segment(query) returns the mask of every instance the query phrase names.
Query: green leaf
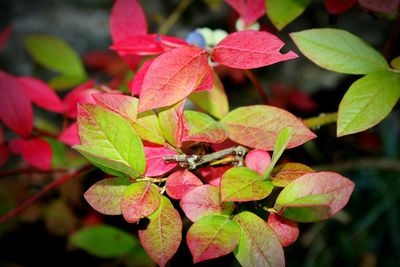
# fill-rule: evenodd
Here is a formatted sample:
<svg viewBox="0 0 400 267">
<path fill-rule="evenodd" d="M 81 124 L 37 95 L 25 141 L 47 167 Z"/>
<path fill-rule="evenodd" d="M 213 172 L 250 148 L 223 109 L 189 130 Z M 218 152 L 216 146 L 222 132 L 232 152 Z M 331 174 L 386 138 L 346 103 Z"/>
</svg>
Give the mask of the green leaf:
<svg viewBox="0 0 400 267">
<path fill-rule="evenodd" d="M 249 168 L 243 167 L 234 167 L 225 172 L 221 180 L 220 186 L 221 196 L 221 202 L 237 201 L 241 201 L 239 202 L 258 200 L 262 199 L 266 197 L 272 192 L 273 186 L 271 182 L 267 180 L 263 180 L 261 176 L 257 173 Z"/>
<path fill-rule="evenodd" d="M 395 69 L 400 70 L 400 56 L 399 56 L 395 57 L 395 58 L 391 60 L 390 65 Z"/>
<path fill-rule="evenodd" d="M 169 199 L 162 195 L 160 206 L 153 214 L 148 217 L 150 221 L 145 230 L 139 230 L 139 237 L 142 245 L 150 257 L 158 264 L 163 267 L 176 252 L 181 242 L 182 236 L 182 221 L 178 212 L 173 206 Z"/>
<path fill-rule="evenodd" d="M 113 112 L 91 104 L 82 104 L 78 106 L 78 127 L 79 135 L 82 146 L 75 146 L 76 149 L 86 155 L 90 156 L 89 160 L 94 160 L 108 168 L 123 172 L 134 178 L 144 174 L 146 161 L 142 142 L 129 122 L 119 115 Z"/>
<path fill-rule="evenodd" d="M 49 36 L 41 35 L 30 35 L 24 39 L 25 46 L 29 53 L 34 59 L 37 62 L 43 66 L 49 69 L 60 72 L 64 76 L 80 78 L 85 79 L 86 75 L 82 62 L 79 56 L 67 43 L 62 40 L 58 38 Z"/>
<path fill-rule="evenodd" d="M 358 37 L 344 30 L 327 28 L 323 29 L 314 29 L 297 32 L 290 34 L 292 38 L 302 53 L 309 59 L 319 66 L 323 68 L 341 73 L 352 74 L 365 74 L 388 69 L 388 65 L 383 56 L 368 44 Z"/>
<path fill-rule="evenodd" d="M 137 240 L 130 234 L 117 228 L 111 226 L 105 225 L 98 225 L 96 226 L 84 228 L 76 232 L 69 237 L 69 241 L 72 245 L 85 251 L 94 256 L 104 258 L 108 258 L 119 257 L 127 254 L 131 252 L 138 246 Z"/>
<path fill-rule="evenodd" d="M 159 123 L 158 119 L 154 111 L 150 110 L 145 112 L 139 113 L 136 119 L 136 122 L 133 123 L 133 128 L 134 126 L 135 130 L 141 139 L 144 140 L 157 144 L 163 145 L 166 142 L 163 136 Z"/>
<path fill-rule="evenodd" d="M 192 141 L 214 143 L 221 143 L 227 139 L 228 135 L 224 127 L 224 125 L 216 121 L 211 117 L 205 113 L 188 110 L 185 110 L 183 114 L 184 116 L 184 128 L 183 141 Z"/>
<path fill-rule="evenodd" d="M 240 144 L 256 149 L 261 149 L 269 151 L 273 150 L 279 133 L 284 127 L 293 127 L 293 135 L 287 147 L 292 148 L 300 145 L 316 137 L 314 133 L 306 126 L 303 121 L 299 119 L 292 114 L 282 109 L 271 106 L 263 105 L 254 105 L 252 106 L 240 107 L 227 114 L 221 121 L 223 123 L 227 126 L 230 139 Z"/>
<path fill-rule="evenodd" d="M 220 257 L 224 255 L 228 254 L 234 250 L 238 243 L 240 238 L 240 227 L 238 223 L 224 216 L 218 215 L 210 215 L 201 218 L 190 227 L 187 233 L 187 243 L 193 257 L 193 262 L 196 263 L 206 260 Z"/>
<path fill-rule="evenodd" d="M 204 90 L 200 92 L 194 92 L 189 95 L 188 99 L 200 108 L 211 115 L 219 119 L 226 115 L 229 111 L 229 106 L 228 99 L 226 94 L 222 83 L 219 78 L 217 74 L 213 73 L 214 80 L 214 84 L 211 90 Z"/>
<path fill-rule="evenodd" d="M 331 217 L 344 207 L 347 203 L 354 189 L 354 183 L 350 180 L 336 173 L 330 172 L 317 172 L 303 175 L 292 182 L 281 191 L 276 200 L 275 208 L 279 210 L 283 210 L 282 216 L 294 221 L 303 222 L 311 222 L 323 220 Z"/>
<path fill-rule="evenodd" d="M 389 72 L 379 72 L 369 74 L 364 77 L 359 79 L 352 84 L 344 96 L 339 106 L 338 117 L 337 135 L 342 136 L 362 131 L 372 127 L 385 118 L 390 112 L 400 97 L 400 74 Z"/>
<path fill-rule="evenodd" d="M 277 266 L 284 266 L 285 262 L 283 249 L 278 238 L 273 230 L 268 225 L 265 221 L 253 213 L 245 211 L 235 216 L 234 220 L 240 224 L 241 228 L 241 236 L 239 244 L 235 250 L 234 255 L 241 265 L 245 267 L 262 266 L 274 267 Z"/>
<path fill-rule="evenodd" d="M 266 170 L 263 175 L 263 179 L 265 179 L 269 178 L 271 172 L 274 167 L 286 148 L 290 141 L 293 135 L 293 128 L 291 127 L 287 127 L 285 128 L 284 128 L 280 131 L 276 141 L 273 153 L 271 162 L 267 169 Z"/>
<path fill-rule="evenodd" d="M 125 220 L 130 223 L 134 223 L 139 221 L 140 219 L 148 216 L 155 212 L 158 208 L 160 204 L 161 196 L 158 190 L 157 186 L 149 182 L 135 182 L 127 187 L 124 191 L 122 195 L 121 204 L 121 208 L 122 214 Z"/>
<path fill-rule="evenodd" d="M 266 11 L 268 17 L 277 29 L 281 30 L 295 19 L 304 12 L 305 8 L 308 6 L 311 1 L 309 0 L 266 0 Z"/>
<path fill-rule="evenodd" d="M 103 214 L 110 215 L 121 215 L 121 198 L 124 191 L 132 182 L 128 179 L 123 177 L 121 178 L 109 178 L 101 180 L 97 182 L 93 185 L 84 193 L 84 197 L 89 204 L 97 211 Z"/>
<path fill-rule="evenodd" d="M 57 91 L 61 91 L 72 88 L 73 87 L 82 83 L 86 80 L 86 77 L 84 76 L 67 76 L 61 75 L 51 79 L 48 83 L 50 87 Z"/>
<path fill-rule="evenodd" d="M 305 174 L 314 172 L 314 170 L 307 166 L 303 164 L 299 163 L 285 163 L 280 165 L 279 165 L 272 170 L 271 175 L 271 179 L 274 186 L 283 187 L 285 187 L 291 182 Z"/>
<path fill-rule="evenodd" d="M 159 125 L 163 135 L 168 142 L 171 146 L 179 147 L 182 145 L 183 123 L 183 115 L 184 101 L 180 101 L 174 105 L 164 108 L 160 109 L 158 116 Z"/>
</svg>

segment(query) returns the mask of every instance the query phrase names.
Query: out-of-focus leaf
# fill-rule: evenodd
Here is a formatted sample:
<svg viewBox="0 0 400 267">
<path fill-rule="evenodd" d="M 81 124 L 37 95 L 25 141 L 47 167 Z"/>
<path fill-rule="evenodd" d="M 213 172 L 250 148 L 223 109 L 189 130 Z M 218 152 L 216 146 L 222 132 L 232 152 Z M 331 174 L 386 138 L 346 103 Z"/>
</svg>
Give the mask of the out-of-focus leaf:
<svg viewBox="0 0 400 267">
<path fill-rule="evenodd" d="M 290 23 L 303 13 L 306 8 L 311 1 L 309 0 L 266 0 L 266 13 L 268 17 L 277 29 L 281 30 Z"/>
<path fill-rule="evenodd" d="M 10 144 L 10 148 L 12 152 L 17 154 L 21 154 L 22 158 L 29 164 L 39 169 L 46 170 L 50 170 L 52 162 L 52 153 L 51 146 L 47 142 L 40 138 L 26 139 L 18 138 L 11 140 Z"/>
<path fill-rule="evenodd" d="M 356 4 L 357 0 L 325 0 L 325 5 L 329 13 L 335 14 L 339 14 L 344 12 L 346 11 Z"/>
<path fill-rule="evenodd" d="M 399 7 L 400 1 L 398 0 L 382 0 L 378 1 L 374 0 L 358 0 L 358 3 L 363 7 L 368 9 L 372 11 L 383 13 L 392 13 L 396 11 Z"/>
<path fill-rule="evenodd" d="M 94 104 L 95 102 L 91 94 L 95 94 L 100 92 L 98 90 L 94 88 L 95 84 L 95 80 L 90 80 L 78 86 L 72 90 L 64 97 L 63 101 L 65 108 L 65 114 L 67 117 L 75 119 L 77 116 L 77 109 L 78 103 L 87 103 Z"/>
<path fill-rule="evenodd" d="M 238 12 L 241 18 L 242 18 L 246 25 L 250 25 L 265 14 L 265 0 L 254 0 L 250 1 L 244 0 L 225 0 L 226 4 L 227 3 Z"/>
<path fill-rule="evenodd" d="M 71 146 L 75 145 L 80 144 L 80 140 L 79 139 L 77 123 L 75 122 L 74 122 L 61 132 L 59 136 L 58 135 L 58 140 L 68 145 L 72 145 Z"/>
<path fill-rule="evenodd" d="M 12 30 L 11 26 L 7 26 L 9 27 L 4 28 L 2 32 L 0 32 L 0 49 L 1 49 L 8 39 L 10 34 L 11 34 Z"/>
</svg>

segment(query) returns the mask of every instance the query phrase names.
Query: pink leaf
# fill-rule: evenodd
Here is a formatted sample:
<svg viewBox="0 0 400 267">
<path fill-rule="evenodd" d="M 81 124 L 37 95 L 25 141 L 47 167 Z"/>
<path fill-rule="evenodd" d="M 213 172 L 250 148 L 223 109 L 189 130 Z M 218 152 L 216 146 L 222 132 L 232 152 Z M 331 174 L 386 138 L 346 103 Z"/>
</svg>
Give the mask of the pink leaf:
<svg viewBox="0 0 400 267">
<path fill-rule="evenodd" d="M 399 0 L 379 0 L 381 1 L 373 0 L 358 0 L 359 4 L 363 7 L 368 9 L 372 11 L 384 13 L 392 13 L 396 11 L 399 6 L 400 2 Z"/>
<path fill-rule="evenodd" d="M 0 34 L 0 50 L 5 43 L 9 37 L 10 33 L 11 35 L 12 30 L 11 26 L 9 26 L 5 28 Z"/>
<path fill-rule="evenodd" d="M 80 142 L 78 132 L 77 124 L 78 123 L 74 122 L 61 132 L 62 133 L 58 136 L 58 140 L 68 145 L 73 145 L 80 144 Z"/>
<path fill-rule="evenodd" d="M 202 217 L 207 215 L 220 214 L 231 214 L 234 208 L 234 204 L 231 202 L 222 203 L 220 197 L 219 188 L 215 186 L 207 185 L 203 185 L 194 188 L 185 194 L 181 200 L 180 205 L 186 216 L 186 217 L 192 221 L 196 221 Z"/>
<path fill-rule="evenodd" d="M 299 230 L 297 222 L 291 221 L 284 218 L 276 214 L 272 213 L 271 213 L 268 219 L 268 220 L 267 224 L 272 228 L 278 237 L 278 238 L 280 242 L 283 247 L 286 247 L 290 245 L 296 241 L 299 235 Z"/>
<path fill-rule="evenodd" d="M 148 60 L 144 62 L 142 66 L 139 70 L 135 75 L 133 79 L 129 82 L 128 86 L 133 95 L 139 96 L 140 94 L 143 83 L 144 78 L 147 72 L 153 61 L 154 60 Z"/>
<path fill-rule="evenodd" d="M 243 69 L 247 69 L 258 68 L 299 57 L 292 51 L 282 55 L 279 51 L 280 51 L 284 44 L 279 38 L 272 34 L 264 31 L 245 30 L 245 31 L 236 32 L 229 35 L 217 44 L 217 45 L 213 50 L 211 56 L 213 60 L 223 65 L 234 68 Z"/>
<path fill-rule="evenodd" d="M 51 87 L 47 84 L 40 80 L 32 77 L 18 77 L 17 80 L 22 86 L 24 90 L 26 95 L 29 97 L 32 102 L 41 107 L 50 111 L 62 113 L 64 110 L 64 106 L 57 94 L 53 91 Z"/>
<path fill-rule="evenodd" d="M 19 138 L 11 140 L 10 144 L 10 148 L 12 152 L 17 154 L 21 154 L 23 159 L 29 164 L 39 169 L 46 170 L 50 170 L 52 161 L 52 153 L 51 146 L 45 141 L 39 138 L 29 139 L 24 139 Z"/>
<path fill-rule="evenodd" d="M 227 165 L 229 166 L 214 167 L 210 166 L 208 167 L 204 167 L 199 169 L 198 172 L 204 180 L 205 180 L 211 185 L 215 186 L 219 186 L 221 178 L 226 171 L 233 167 L 232 165 Z"/>
<path fill-rule="evenodd" d="M 110 20 L 110 26 L 111 36 L 114 43 L 122 40 L 128 37 L 136 35 L 145 35 L 147 32 L 147 24 L 145 15 L 142 8 L 137 0 L 116 0 L 112 9 Z"/>
<path fill-rule="evenodd" d="M 163 54 L 156 58 L 151 65 L 145 75 L 141 92 L 138 110 L 140 112 L 156 108 L 168 106 L 176 103 L 188 96 L 191 92 L 195 90 L 204 75 L 205 70 L 209 67 L 207 53 L 205 50 L 196 47 L 186 46 L 185 47 L 177 48 Z"/>
<path fill-rule="evenodd" d="M 238 12 L 241 18 L 242 18 L 246 25 L 250 25 L 251 24 L 264 15 L 265 15 L 266 10 L 265 9 L 265 0 L 225 0 L 228 4 Z"/>
<path fill-rule="evenodd" d="M 268 152 L 264 150 L 259 149 L 253 150 L 252 150 L 246 154 L 246 167 L 247 167 L 253 170 L 262 175 L 271 163 L 271 158 Z"/>
<path fill-rule="evenodd" d="M 65 108 L 65 115 L 68 117 L 72 118 L 76 118 L 77 116 L 77 104 L 80 103 L 90 103 L 94 104 L 95 102 L 92 96 L 92 94 L 99 93 L 99 91 L 95 89 L 94 90 L 95 80 L 91 80 L 75 88 L 67 94 L 63 100 L 63 101 Z"/>
<path fill-rule="evenodd" d="M 4 72 L 0 71 L 0 118 L 4 123 L 8 127 L 18 134 L 28 138 L 31 134 L 33 126 L 33 114 L 32 107 L 30 101 L 23 88 L 17 81 L 14 77 Z"/>
<path fill-rule="evenodd" d="M 174 156 L 179 154 L 175 151 L 166 147 L 161 147 L 153 146 L 155 147 L 145 146 L 144 149 L 145 154 L 146 158 L 146 167 L 145 176 L 153 177 L 162 175 L 173 169 L 177 164 L 176 162 L 166 162 L 163 160 L 163 156 Z"/>
<path fill-rule="evenodd" d="M 352 7 L 357 1 L 358 0 L 325 0 L 325 5 L 329 13 L 335 14 L 339 14 L 344 12 Z"/>
<path fill-rule="evenodd" d="M 199 83 L 198 87 L 193 91 L 195 92 L 200 92 L 204 90 L 211 90 L 213 87 L 214 83 L 214 79 L 212 69 L 209 65 L 207 69 L 206 67 L 205 73 L 203 77 Z"/>
<path fill-rule="evenodd" d="M 166 191 L 168 195 L 172 198 L 180 200 L 184 195 L 192 189 L 199 186 L 203 185 L 202 181 L 196 176 L 194 174 L 187 170 L 179 170 L 170 175 L 167 179 L 166 186 Z"/>
</svg>

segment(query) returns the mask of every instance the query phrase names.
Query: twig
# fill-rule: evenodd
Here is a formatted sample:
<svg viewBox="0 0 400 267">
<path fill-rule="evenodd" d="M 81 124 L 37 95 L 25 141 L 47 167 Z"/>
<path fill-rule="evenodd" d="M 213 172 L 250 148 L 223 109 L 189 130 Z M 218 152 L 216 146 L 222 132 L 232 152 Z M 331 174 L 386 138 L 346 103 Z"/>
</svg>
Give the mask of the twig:
<svg viewBox="0 0 400 267">
<path fill-rule="evenodd" d="M 321 113 L 319 116 L 310 118 L 309 119 L 305 119 L 304 122 L 307 126 L 313 129 L 319 128 L 321 126 L 326 124 L 335 123 L 337 120 L 337 116 L 338 116 L 337 112 L 332 112 L 334 113 Z"/>
<path fill-rule="evenodd" d="M 59 173 L 68 172 L 68 169 L 58 169 L 44 170 L 29 168 L 22 168 L 20 169 L 14 169 L 10 170 L 0 173 L 0 178 L 5 177 L 21 175 L 26 174 L 46 174 Z"/>
<path fill-rule="evenodd" d="M 19 214 L 36 201 L 46 193 L 55 188 L 60 186 L 71 179 L 76 177 L 91 169 L 93 165 L 86 165 L 81 168 L 75 171 L 70 174 L 67 174 L 51 182 L 44 187 L 43 187 L 41 191 L 33 195 L 12 210 L 5 214 L 0 217 L 0 223 L 4 223 L 11 219 Z"/>
<path fill-rule="evenodd" d="M 268 97 L 264 91 L 260 83 L 254 74 L 249 70 L 244 70 L 244 74 L 248 77 L 255 87 L 255 88 L 259 95 L 262 100 L 263 103 L 266 104 L 268 103 Z"/>
<path fill-rule="evenodd" d="M 187 8 L 191 3 L 194 0 L 182 0 L 171 15 L 168 17 L 160 28 L 158 32 L 160 34 L 167 34 L 170 29 L 178 20 L 182 14 Z"/>
</svg>

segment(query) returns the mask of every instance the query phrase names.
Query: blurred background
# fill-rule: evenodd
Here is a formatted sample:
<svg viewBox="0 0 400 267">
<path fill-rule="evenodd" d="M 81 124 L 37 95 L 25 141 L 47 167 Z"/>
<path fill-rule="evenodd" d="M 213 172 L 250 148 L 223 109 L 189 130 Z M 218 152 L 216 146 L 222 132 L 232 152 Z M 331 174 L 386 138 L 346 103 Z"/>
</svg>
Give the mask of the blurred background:
<svg viewBox="0 0 400 267">
<path fill-rule="evenodd" d="M 336 171 L 356 182 L 355 191 L 345 209 L 331 220 L 310 224 L 300 224 L 300 237 L 296 243 L 285 249 L 287 266 L 400 266 L 400 114 L 398 104 L 387 118 L 375 127 L 365 132 L 340 138 L 336 138 L 336 124 L 330 124 L 315 130 L 318 138 L 284 154 L 287 160 L 304 163 L 318 170 Z M 71 234 L 85 226 L 102 223 L 115 226 L 134 236 L 139 225 L 131 225 L 125 222 L 121 216 L 103 216 L 95 212 L 83 198 L 83 192 L 104 175 L 96 169 L 70 181 L 46 194 L 17 217 L 0 226 L 0 266 L 135 266 L 154 266 L 135 238 L 132 251 L 124 255 L 109 258 L 99 257 L 76 247 L 69 240 Z M 124 84 L 132 76 L 127 65 L 107 49 L 111 44 L 109 20 L 113 0 L 16 0 L 12 1 L 0 0 L 0 31 L 9 26 L 13 27 L 10 37 L 0 51 L 0 69 L 18 76 L 35 76 L 47 82 L 54 74 L 35 63 L 25 49 L 23 40 L 29 34 L 44 34 L 58 37 L 66 41 L 82 56 L 89 76 L 116 89 Z M 284 108 L 302 118 L 309 118 L 319 114 L 337 111 L 339 102 L 348 88 L 360 76 L 338 74 L 320 68 L 301 55 L 298 59 L 254 70 L 255 74 L 268 97 L 269 104 Z M 393 24 L 393 18 L 374 14 L 356 5 L 344 13 L 337 16 L 329 15 L 322 0 L 314 0 L 302 15 L 278 33 L 265 16 L 260 21 L 262 28 L 279 36 L 286 44 L 284 51 L 293 50 L 300 54 L 287 33 L 313 28 L 334 27 L 350 31 L 383 52 Z M 0 214 L 4 214 L 52 181 L 59 174 L 45 173 L 16 173 L 12 171 L 26 167 L 19 157 L 12 155 L 10 159 L 0 170 Z M 238 15 L 222 0 L 197 0 L 191 2 L 179 19 L 170 29 L 168 35 L 185 38 L 188 33 L 199 27 L 220 28 L 232 33 Z M 231 109 L 239 106 L 263 103 L 250 80 L 242 71 L 221 68 L 219 71 L 228 96 Z M 175 0 L 140 1 L 145 11 L 149 27 L 148 32 L 156 32 L 181 1 Z M 59 166 L 81 166 L 83 161 L 66 146 L 58 142 Z M 35 123 L 58 128 L 57 115 L 49 114 L 41 110 L 35 110 L 36 119 Z M 183 244 L 169 266 L 191 266 L 191 257 Z M 200 266 L 239 266 L 233 256 L 228 256 L 198 264 Z M 393 50 L 386 55 L 389 59 L 400 55 L 400 45 L 398 41 Z M 13 133 L 5 131 L 5 140 L 12 138 Z"/>
</svg>

